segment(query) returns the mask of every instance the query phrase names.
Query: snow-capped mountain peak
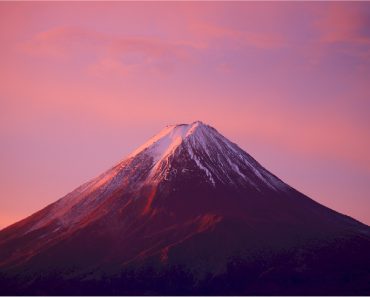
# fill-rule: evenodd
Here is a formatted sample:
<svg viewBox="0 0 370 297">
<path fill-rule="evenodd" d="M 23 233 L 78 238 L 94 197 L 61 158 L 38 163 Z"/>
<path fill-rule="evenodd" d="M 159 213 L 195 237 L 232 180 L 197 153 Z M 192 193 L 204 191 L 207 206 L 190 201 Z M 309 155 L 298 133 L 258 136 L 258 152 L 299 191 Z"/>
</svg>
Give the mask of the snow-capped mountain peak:
<svg viewBox="0 0 370 297">
<path fill-rule="evenodd" d="M 208 182 L 214 187 L 219 183 L 236 187 L 252 187 L 260 191 L 262 187 L 267 187 L 273 190 L 284 190 L 286 185 L 273 175 L 266 170 L 256 161 L 249 155 L 210 126 L 199 121 L 189 124 L 169 125 L 128 156 L 129 161 L 143 156 L 152 163 L 148 177 L 147 182 L 157 182 L 181 175 L 194 174 L 194 169 L 185 168 L 191 163 L 201 171 Z M 182 164 L 181 167 L 172 165 L 174 160 Z"/>
<path fill-rule="evenodd" d="M 51 274 L 52 295 L 57 293 L 62 280 L 72 279 L 74 285 L 87 276 L 89 288 L 91 278 L 105 279 L 107 275 L 121 275 L 133 267 L 152 267 L 153 263 L 160 269 L 174 265 L 186 271 L 193 271 L 196 277 L 228 271 L 230 260 L 240 256 L 247 260 L 256 258 L 257 263 L 267 263 L 261 270 L 251 271 L 249 267 L 242 275 L 261 275 L 272 272 L 270 267 L 277 267 L 274 277 L 280 276 L 281 271 L 287 271 L 288 279 L 282 279 L 283 285 L 307 261 L 315 258 L 317 262 L 311 265 L 321 278 L 323 274 L 321 262 L 332 258 L 324 267 L 334 267 L 328 275 L 348 267 L 348 276 L 336 275 L 336 279 L 349 279 L 354 271 L 350 267 L 362 267 L 360 278 L 366 281 L 368 273 L 369 228 L 349 218 L 324 207 L 286 185 L 235 144 L 211 127 L 198 121 L 191 124 L 174 125 L 168 126 L 118 164 L 40 211 L 0 232 L 0 287 L 8 286 L 13 290 L 17 287 L 25 288 L 25 282 L 33 288 L 34 275 L 40 279 L 35 288 L 37 294 L 49 281 L 43 277 Z M 330 256 L 346 237 L 351 244 L 334 258 Z M 319 258 L 311 257 L 312 252 L 329 244 L 329 253 L 317 253 Z M 1 281 L 1 276 L 7 274 L 17 276 L 18 282 Z M 102 287 L 107 288 L 116 283 L 122 288 L 120 282 L 108 282 Z M 123 284 L 128 284 L 137 278 L 130 275 Z M 159 270 L 165 281 L 168 282 L 166 270 Z M 156 275 L 152 282 L 156 289 L 158 279 Z M 127 296 L 137 291 L 123 291 Z M 142 287 L 141 278 L 135 290 Z M 216 278 L 214 284 L 216 288 L 220 281 Z M 143 291 L 142 296 L 155 291 Z M 347 260 L 349 254 L 358 256 Z M 170 291 L 157 291 L 162 295 Z M 270 257 L 282 254 L 281 258 Z M 206 289 L 210 285 L 206 278 Z M 298 280 L 305 275 L 298 274 Z M 305 252 L 306 243 L 310 248 Z M 329 287 L 333 284 L 330 276 Z M 180 274 L 180 282 L 185 278 Z M 259 261 L 261 254 L 266 256 Z M 272 279 L 268 276 L 267 285 Z"/>
<path fill-rule="evenodd" d="M 156 162 L 162 159 L 169 154 L 181 144 L 184 139 L 189 137 L 194 134 L 197 129 L 203 129 L 208 126 L 204 124 L 200 121 L 196 121 L 191 124 L 185 124 L 167 125 L 164 129 L 154 136 L 141 146 L 132 152 L 127 158 L 133 158 L 139 154 L 145 151 L 149 151 L 153 158 L 154 162 Z"/>
<path fill-rule="evenodd" d="M 78 221 L 87 214 L 87 210 L 94 211 L 99 208 L 101 204 L 115 193 L 127 192 L 136 193 L 147 187 L 156 189 L 160 183 L 181 184 L 183 180 L 193 180 L 207 187 L 213 188 L 231 188 L 238 191 L 242 191 L 246 189 L 259 192 L 270 191 L 284 192 L 290 187 L 284 183 L 264 168 L 254 159 L 235 144 L 223 136 L 212 127 L 199 121 L 189 124 L 169 125 L 137 149 L 122 161 L 104 173 L 86 183 L 53 204 L 49 214 L 27 230 L 29 232 L 45 226 L 55 220 L 64 225 L 70 225 Z"/>
</svg>

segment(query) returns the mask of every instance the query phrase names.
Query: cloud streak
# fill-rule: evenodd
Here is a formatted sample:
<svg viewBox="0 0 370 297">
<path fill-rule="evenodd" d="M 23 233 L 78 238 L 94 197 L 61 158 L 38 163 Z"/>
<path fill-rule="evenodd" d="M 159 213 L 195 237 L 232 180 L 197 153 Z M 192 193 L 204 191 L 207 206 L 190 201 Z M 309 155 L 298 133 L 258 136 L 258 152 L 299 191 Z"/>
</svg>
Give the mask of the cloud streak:
<svg viewBox="0 0 370 297">
<path fill-rule="evenodd" d="M 160 72 L 166 72 L 174 68 L 177 63 L 188 62 L 193 59 L 194 53 L 199 49 L 190 44 L 174 41 L 167 41 L 152 37 L 127 37 L 115 36 L 94 31 L 88 29 L 72 27 L 58 27 L 34 35 L 31 39 L 25 42 L 20 45 L 21 50 L 31 55 L 42 57 L 48 56 L 53 58 L 72 59 L 78 58 L 84 54 L 94 56 L 94 60 L 87 66 L 89 73 L 98 75 L 112 72 L 115 74 L 126 75 L 138 69 L 149 67 L 156 69 Z"/>
<path fill-rule="evenodd" d="M 320 18 L 314 23 L 320 32 L 320 41 L 324 43 L 338 43 L 342 42 L 347 43 L 352 43 L 368 45 L 370 44 L 370 31 L 365 29 L 370 27 L 370 20 L 367 15 L 366 12 L 362 11 L 360 7 L 353 6 L 348 3 L 335 3 L 335 5 L 329 4 L 320 14 Z"/>
</svg>

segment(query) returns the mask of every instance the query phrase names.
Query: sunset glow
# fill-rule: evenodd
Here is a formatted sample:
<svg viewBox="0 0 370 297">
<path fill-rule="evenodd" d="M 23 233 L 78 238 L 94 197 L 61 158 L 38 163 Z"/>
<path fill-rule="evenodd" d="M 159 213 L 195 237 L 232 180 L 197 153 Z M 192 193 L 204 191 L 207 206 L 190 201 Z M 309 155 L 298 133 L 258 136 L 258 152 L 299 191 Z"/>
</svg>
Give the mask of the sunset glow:
<svg viewBox="0 0 370 297">
<path fill-rule="evenodd" d="M 245 150 L 269 170 L 300 191 L 327 206 L 370 225 L 370 86 L 370 2 L 320 2 L 231 2 L 18 2 L 1 2 L 0 7 L 0 132 L 1 144 L 0 229 L 15 222 L 50 204 L 119 161 L 169 124 L 202 121 L 214 127 Z"/>
</svg>

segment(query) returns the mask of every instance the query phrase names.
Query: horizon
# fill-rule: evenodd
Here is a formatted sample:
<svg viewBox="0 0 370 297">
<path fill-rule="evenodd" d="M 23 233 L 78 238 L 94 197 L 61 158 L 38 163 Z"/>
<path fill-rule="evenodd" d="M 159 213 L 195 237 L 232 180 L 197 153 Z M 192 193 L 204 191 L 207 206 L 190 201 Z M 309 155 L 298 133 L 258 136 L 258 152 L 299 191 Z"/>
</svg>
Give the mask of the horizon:
<svg viewBox="0 0 370 297">
<path fill-rule="evenodd" d="M 132 2 L 89 3 L 1 2 L 0 7 L 0 41 L 2 45 L 0 77 L 0 136 L 2 140 L 0 203 L 0 230 L 56 201 L 83 183 L 102 173 L 158 133 L 170 122 L 202 122 L 210 125 L 253 157 L 264 167 L 286 183 L 319 203 L 370 226 L 370 156 L 370 138 L 368 130 L 370 118 L 370 28 L 370 2 L 291 3 L 239 2 L 150 3 Z"/>
</svg>

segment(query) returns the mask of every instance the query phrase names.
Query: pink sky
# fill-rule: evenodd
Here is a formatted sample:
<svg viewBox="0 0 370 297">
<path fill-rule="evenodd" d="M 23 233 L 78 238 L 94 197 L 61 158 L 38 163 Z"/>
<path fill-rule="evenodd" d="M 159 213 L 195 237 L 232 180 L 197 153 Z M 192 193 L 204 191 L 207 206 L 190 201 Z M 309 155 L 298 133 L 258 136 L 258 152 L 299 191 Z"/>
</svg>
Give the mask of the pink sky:
<svg viewBox="0 0 370 297">
<path fill-rule="evenodd" d="M 169 123 L 187 123 L 200 120 L 213 126 L 252 155 L 268 169 L 292 186 L 319 202 L 370 225 L 370 14 L 370 3 L 320 2 L 231 2 L 78 2 L 0 2 L 0 165 L 0 228 L 19 220 L 56 200 L 117 162 Z"/>
</svg>

